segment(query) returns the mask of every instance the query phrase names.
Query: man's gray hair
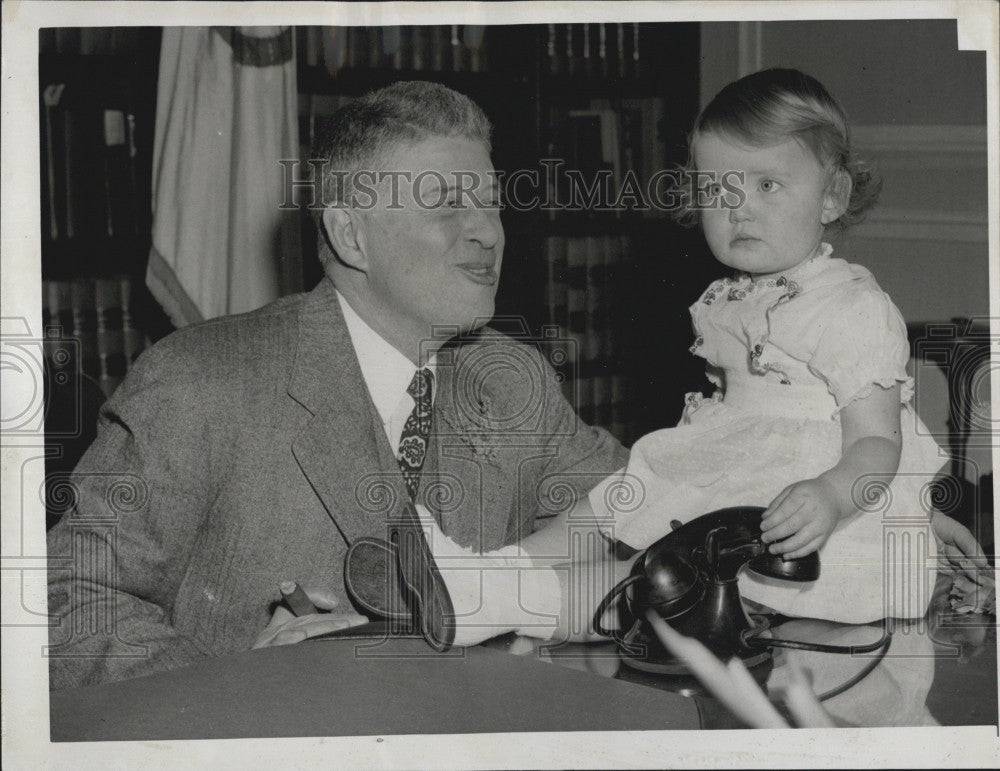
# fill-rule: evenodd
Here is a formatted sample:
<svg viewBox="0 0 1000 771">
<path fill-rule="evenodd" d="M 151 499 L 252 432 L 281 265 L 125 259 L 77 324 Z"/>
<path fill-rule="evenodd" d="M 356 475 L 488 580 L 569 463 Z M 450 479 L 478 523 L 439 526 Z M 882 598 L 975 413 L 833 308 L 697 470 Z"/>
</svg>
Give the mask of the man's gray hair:
<svg viewBox="0 0 1000 771">
<path fill-rule="evenodd" d="M 353 181 L 358 172 L 385 171 L 389 157 L 399 146 L 417 143 L 430 137 L 462 137 L 481 142 L 490 150 L 492 125 L 481 108 L 466 96 L 437 83 L 422 81 L 402 81 L 369 93 L 337 110 L 326 123 L 312 153 L 313 159 L 323 159 L 322 191 L 324 204 L 345 204 L 354 190 Z M 323 212 L 319 209 L 314 211 L 319 221 Z"/>
</svg>

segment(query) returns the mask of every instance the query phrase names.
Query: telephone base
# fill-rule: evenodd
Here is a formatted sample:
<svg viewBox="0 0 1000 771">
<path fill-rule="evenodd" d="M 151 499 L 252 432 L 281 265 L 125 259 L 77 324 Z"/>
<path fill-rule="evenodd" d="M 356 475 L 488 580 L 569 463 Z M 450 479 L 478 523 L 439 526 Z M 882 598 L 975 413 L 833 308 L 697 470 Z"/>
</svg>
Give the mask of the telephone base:
<svg viewBox="0 0 1000 771">
<path fill-rule="evenodd" d="M 674 676 L 688 676 L 692 674 L 689 668 L 682 662 L 672 657 L 664 657 L 651 660 L 629 655 L 621 650 L 620 655 L 621 660 L 627 667 L 647 673 Z M 772 657 L 770 649 L 747 651 L 745 655 L 739 656 L 744 666 L 750 669 L 768 662 Z"/>
</svg>

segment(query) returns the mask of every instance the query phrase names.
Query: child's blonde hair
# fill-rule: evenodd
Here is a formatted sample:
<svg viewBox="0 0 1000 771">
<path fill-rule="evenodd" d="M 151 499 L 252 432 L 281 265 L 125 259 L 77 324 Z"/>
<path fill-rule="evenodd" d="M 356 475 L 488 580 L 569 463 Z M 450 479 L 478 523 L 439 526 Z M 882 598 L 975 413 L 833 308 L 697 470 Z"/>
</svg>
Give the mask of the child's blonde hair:
<svg viewBox="0 0 1000 771">
<path fill-rule="evenodd" d="M 682 180 L 690 180 L 695 169 L 694 152 L 698 137 L 709 133 L 753 146 L 769 146 L 793 137 L 811 150 L 820 163 L 833 171 L 832 180 L 844 175 L 850 179 L 851 189 L 844 213 L 833 223 L 843 228 L 858 223 L 877 200 L 882 182 L 874 177 L 868 165 L 853 157 L 849 127 L 843 109 L 816 79 L 797 70 L 775 68 L 754 73 L 729 84 L 719 92 L 697 118 L 690 135 L 688 161 L 680 176 Z M 696 225 L 699 221 L 699 210 L 691 205 L 691 186 L 682 183 L 675 194 L 680 203 L 675 217 L 683 225 Z"/>
</svg>

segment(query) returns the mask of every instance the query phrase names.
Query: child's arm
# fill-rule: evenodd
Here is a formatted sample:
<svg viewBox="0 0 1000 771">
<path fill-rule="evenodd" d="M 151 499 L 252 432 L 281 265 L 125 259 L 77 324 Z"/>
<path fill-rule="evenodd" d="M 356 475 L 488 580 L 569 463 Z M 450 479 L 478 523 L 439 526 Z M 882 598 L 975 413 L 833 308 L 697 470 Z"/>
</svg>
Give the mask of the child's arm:
<svg viewBox="0 0 1000 771">
<path fill-rule="evenodd" d="M 774 500 L 763 514 L 762 527 L 764 541 L 772 543 L 770 550 L 789 559 L 800 557 L 822 548 L 840 520 L 856 511 L 859 489 L 855 489 L 859 479 L 889 483 L 898 469 L 901 443 L 899 384 L 889 389 L 874 387 L 870 396 L 850 402 L 841 412 L 842 456 L 837 465 L 815 478 L 798 482 L 786 488 Z"/>
</svg>

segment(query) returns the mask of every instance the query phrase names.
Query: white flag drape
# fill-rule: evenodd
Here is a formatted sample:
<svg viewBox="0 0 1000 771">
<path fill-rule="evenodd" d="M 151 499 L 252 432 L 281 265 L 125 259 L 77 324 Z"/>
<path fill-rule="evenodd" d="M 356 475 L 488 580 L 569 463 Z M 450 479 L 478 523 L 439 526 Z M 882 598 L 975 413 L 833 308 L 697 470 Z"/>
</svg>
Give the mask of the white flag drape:
<svg viewBox="0 0 1000 771">
<path fill-rule="evenodd" d="M 284 294 L 302 290 L 298 211 L 280 208 L 284 200 L 282 159 L 298 159 L 296 79 L 293 36 L 291 27 L 168 27 L 163 30 L 159 77 L 153 165 L 153 210 L 152 245 L 146 283 L 177 327 L 204 319 L 255 309 Z"/>
</svg>

